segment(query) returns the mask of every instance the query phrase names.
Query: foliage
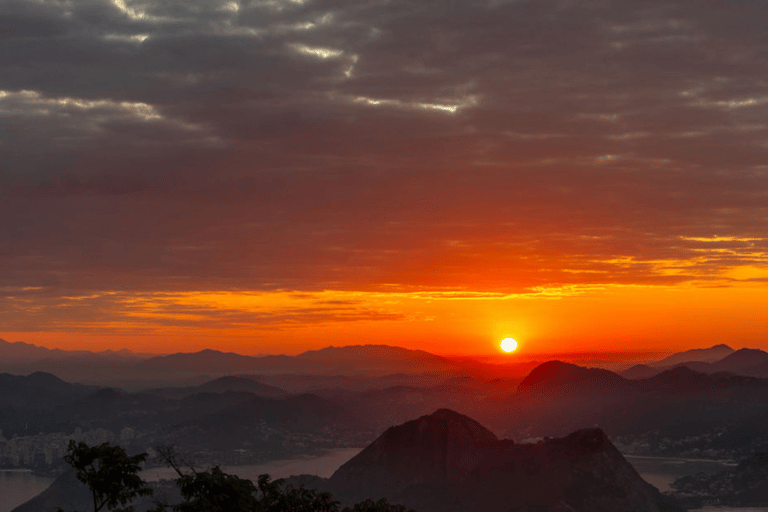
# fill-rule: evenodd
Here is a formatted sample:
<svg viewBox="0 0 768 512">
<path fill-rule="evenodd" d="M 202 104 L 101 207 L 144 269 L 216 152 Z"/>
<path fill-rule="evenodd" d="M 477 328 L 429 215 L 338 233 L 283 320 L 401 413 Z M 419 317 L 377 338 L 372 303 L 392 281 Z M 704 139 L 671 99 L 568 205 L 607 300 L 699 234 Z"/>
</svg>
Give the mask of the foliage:
<svg viewBox="0 0 768 512">
<path fill-rule="evenodd" d="M 224 473 L 218 466 L 206 471 L 198 471 L 188 463 L 188 471 L 183 470 L 182 463 L 172 447 L 160 447 L 157 452 L 179 476 L 176 481 L 184 501 L 170 507 L 175 512 L 338 512 L 338 504 L 329 493 L 322 493 L 315 490 L 286 486 L 283 480 L 270 481 L 269 475 L 260 475 L 257 487 L 251 481 Z M 165 511 L 169 505 L 158 502 L 154 512 Z"/>
<path fill-rule="evenodd" d="M 175 512 L 214 512 L 245 511 L 255 510 L 258 503 L 255 496 L 256 488 L 250 480 L 242 479 L 234 475 L 229 475 L 225 473 L 217 466 L 208 471 L 180 475 L 176 482 L 181 492 L 184 501 L 172 507 Z"/>
<path fill-rule="evenodd" d="M 357 503 L 351 508 L 348 507 L 344 508 L 342 512 L 415 512 L 412 510 L 408 510 L 405 506 L 397 504 L 391 504 L 385 499 L 383 498 L 376 502 L 371 499 L 366 499 L 365 501 Z"/>
<path fill-rule="evenodd" d="M 261 497 L 257 511 L 262 512 L 338 512 L 339 503 L 335 501 L 330 493 L 324 493 L 301 487 L 284 486 L 284 481 L 280 479 L 270 482 L 269 474 L 259 476 L 258 485 Z"/>
<path fill-rule="evenodd" d="M 256 486 L 252 481 L 225 473 L 217 466 L 205 471 L 198 471 L 190 464 L 183 464 L 172 447 L 160 447 L 157 452 L 177 474 L 176 484 L 180 490 L 183 502 L 171 505 L 156 500 L 153 512 L 222 512 L 339 512 L 339 504 L 330 493 L 288 485 L 281 479 L 272 481 L 267 474 L 260 475 Z M 105 505 L 109 511 L 120 505 L 124 506 L 136 496 L 151 495 L 152 491 L 137 473 L 147 456 L 146 452 L 129 458 L 122 448 L 105 443 L 96 447 L 90 447 L 84 443 L 76 444 L 71 440 L 68 452 L 64 459 L 77 470 L 77 478 L 90 487 L 94 502 L 94 512 L 99 512 Z M 376 502 L 369 499 L 350 507 L 344 508 L 342 512 L 410 512 L 404 506 L 390 504 L 384 498 Z M 127 506 L 114 512 L 133 512 L 133 506 Z"/>
<path fill-rule="evenodd" d="M 82 442 L 78 443 L 70 440 L 64 460 L 75 469 L 77 478 L 88 486 L 91 492 L 93 500 L 94 512 L 99 512 L 105 505 L 109 511 L 117 508 L 116 512 L 133 512 L 133 506 L 124 507 L 137 496 L 151 495 L 152 491 L 138 474 L 144 461 L 148 458 L 146 453 L 129 457 L 123 448 L 105 443 L 98 446 L 91 447 Z M 119 505 L 123 508 L 117 509 Z"/>
</svg>

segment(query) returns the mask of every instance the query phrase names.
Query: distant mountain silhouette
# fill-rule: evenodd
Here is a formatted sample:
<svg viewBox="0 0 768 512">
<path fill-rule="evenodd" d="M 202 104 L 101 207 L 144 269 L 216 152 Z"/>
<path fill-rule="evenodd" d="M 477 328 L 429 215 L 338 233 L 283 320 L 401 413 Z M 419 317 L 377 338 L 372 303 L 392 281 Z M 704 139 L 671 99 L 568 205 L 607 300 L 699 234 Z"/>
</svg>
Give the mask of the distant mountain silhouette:
<svg viewBox="0 0 768 512">
<path fill-rule="evenodd" d="M 710 374 L 695 371 L 686 366 L 679 366 L 668 370 L 664 371 L 648 379 L 642 380 L 636 382 L 637 389 L 645 391 L 656 391 L 662 393 L 698 393 L 731 388 L 740 388 L 744 389 L 755 388 L 768 388 L 768 379 L 761 379 L 737 375 L 727 372 L 722 372 Z"/>
<path fill-rule="evenodd" d="M 661 372 L 662 370 L 643 364 L 638 364 L 627 369 L 619 373 L 621 376 L 627 379 L 633 380 L 640 379 L 646 379 L 654 376 Z"/>
<path fill-rule="evenodd" d="M 141 373 L 148 374 L 162 372 L 170 372 L 189 375 L 202 373 L 213 374 L 250 374 L 272 375 L 285 373 L 319 375 L 356 375 L 379 376 L 395 373 L 450 372 L 458 373 L 460 365 L 448 359 L 422 351 L 382 345 L 366 345 L 362 346 L 330 347 L 321 350 L 305 352 L 296 356 L 274 355 L 254 357 L 208 349 L 194 353 L 181 353 L 155 357 L 136 363 L 134 369 Z"/>
<path fill-rule="evenodd" d="M 21 406 L 26 408 L 35 409 L 61 405 L 63 399 L 72 399 L 86 395 L 95 391 L 97 387 L 68 383 L 51 374 L 43 372 L 36 372 L 26 376 L 13 375 L 5 373 L 0 374 L 0 406 Z"/>
<path fill-rule="evenodd" d="M 150 393 L 155 393 L 170 397 L 184 397 L 202 393 L 223 393 L 231 391 L 245 392 L 250 393 L 264 397 L 279 398 L 287 396 L 287 392 L 279 388 L 262 383 L 252 378 L 236 376 L 225 376 L 204 383 L 198 386 L 188 387 L 178 387 L 158 388 L 149 390 Z"/>
<path fill-rule="evenodd" d="M 4 363 L 27 363 L 45 360 L 78 360 L 101 359 L 117 361 L 133 361 L 148 357 L 146 354 L 137 354 L 125 349 L 118 351 L 107 350 L 99 352 L 83 351 L 70 351 L 58 349 L 50 349 L 32 344 L 23 342 L 10 342 L 0 339 L 0 360 Z"/>
<path fill-rule="evenodd" d="M 711 387 L 714 382 L 712 378 L 707 374 L 695 371 L 685 366 L 679 366 L 674 368 L 664 371 L 652 377 L 635 383 L 640 389 L 670 393 L 679 392 L 689 392 L 704 391 Z"/>
<path fill-rule="evenodd" d="M 256 394 L 260 396 L 273 397 L 284 397 L 286 392 L 278 388 L 261 383 L 251 379 L 233 376 L 224 376 L 196 387 L 199 392 L 215 392 L 238 391 L 243 391 Z"/>
<path fill-rule="evenodd" d="M 649 378 L 663 371 L 680 366 L 684 366 L 692 370 L 703 373 L 709 373 L 728 372 L 741 375 L 768 378 L 768 353 L 762 350 L 746 348 L 735 350 L 723 343 L 706 349 L 695 349 L 674 354 L 654 363 L 647 365 L 636 365 L 622 372 L 622 376 L 629 379 L 638 379 Z"/>
<path fill-rule="evenodd" d="M 734 349 L 724 344 L 719 344 L 709 348 L 701 349 L 694 349 L 676 353 L 652 364 L 652 366 L 659 367 L 666 367 L 695 361 L 699 362 L 712 363 L 718 361 L 734 352 Z"/>
<path fill-rule="evenodd" d="M 297 375 L 382 377 L 394 374 L 411 375 L 425 373 L 433 374 L 443 379 L 467 372 L 482 372 L 483 365 L 469 365 L 423 351 L 384 345 L 363 345 L 340 347 L 328 347 L 303 353 L 296 356 L 278 355 L 251 356 L 209 349 L 196 352 L 153 356 L 144 354 L 135 354 L 127 350 L 101 352 L 52 350 L 21 342 L 11 343 L 0 340 L 0 371 L 23 374 L 42 371 L 54 374 L 66 380 L 120 387 L 126 389 L 142 389 L 175 385 L 203 376 L 210 380 L 217 377 L 236 375 Z"/>
<path fill-rule="evenodd" d="M 768 378 L 768 353 L 759 349 L 750 349 L 744 348 L 732 352 L 721 359 L 714 362 L 691 361 L 679 363 L 675 366 L 685 366 L 693 370 L 700 372 L 707 373 L 728 372 L 741 375 Z M 669 366 L 657 366 L 661 369 L 671 368 Z"/>
<path fill-rule="evenodd" d="M 744 348 L 734 352 L 727 356 L 711 364 L 711 370 L 715 372 L 723 371 L 737 373 L 749 373 L 760 367 L 768 362 L 768 353 L 762 350 L 756 349 L 750 349 Z"/>
<path fill-rule="evenodd" d="M 614 392 L 629 388 L 631 384 L 624 378 L 608 370 L 596 368 L 585 368 L 572 364 L 559 361 L 550 361 L 541 364 L 532 370 L 520 383 L 517 389 L 517 394 L 569 394 L 591 392 Z"/>
<path fill-rule="evenodd" d="M 389 429 L 363 451 L 340 468 L 323 485 L 344 502 L 357 500 L 362 496 L 385 498 L 422 512 L 480 512 L 500 510 L 596 512 L 634 511 L 639 512 L 679 511 L 683 510 L 642 479 L 599 429 L 580 430 L 562 439 L 552 439 L 535 445 L 517 444 L 509 440 L 498 440 L 495 435 L 470 418 L 442 408 L 434 413 Z"/>
</svg>

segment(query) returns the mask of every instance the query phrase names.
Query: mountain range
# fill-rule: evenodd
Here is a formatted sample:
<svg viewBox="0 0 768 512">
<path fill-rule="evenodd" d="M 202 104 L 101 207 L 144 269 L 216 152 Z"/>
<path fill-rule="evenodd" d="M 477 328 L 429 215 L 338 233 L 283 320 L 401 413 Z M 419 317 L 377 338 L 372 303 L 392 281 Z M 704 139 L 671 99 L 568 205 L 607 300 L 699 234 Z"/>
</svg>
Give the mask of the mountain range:
<svg viewBox="0 0 768 512">
<path fill-rule="evenodd" d="M 192 353 L 180 353 L 165 355 L 139 354 L 127 350 L 94 352 L 49 349 L 22 342 L 10 343 L 0 339 L 0 373 L 29 374 L 39 371 L 51 373 L 65 380 L 104 386 L 114 386 L 132 390 L 183 385 L 195 385 L 223 376 L 240 375 L 258 379 L 268 384 L 297 392 L 323 388 L 348 387 L 337 380 L 342 377 L 355 381 L 389 378 L 389 385 L 410 385 L 405 377 L 422 375 L 434 386 L 447 378 L 465 376 L 484 379 L 521 379 L 542 362 L 535 361 L 499 363 L 462 358 L 448 358 L 423 351 L 383 345 L 358 345 L 311 350 L 294 356 L 278 355 L 249 356 L 207 349 Z M 723 343 L 706 349 L 695 349 L 676 353 L 657 361 L 634 366 L 620 373 L 631 380 L 648 378 L 673 367 L 683 365 L 703 373 L 729 372 L 751 376 L 768 378 L 768 353 L 758 349 L 733 349 Z M 297 386 L 299 376 L 305 380 L 315 376 L 315 383 L 304 387 Z"/>
<path fill-rule="evenodd" d="M 51 373 L 66 380 L 131 389 L 171 386 L 192 382 L 197 384 L 216 377 L 241 374 L 268 376 L 285 375 L 346 376 L 372 378 L 396 374 L 418 375 L 423 373 L 436 375 L 441 379 L 466 373 L 476 374 L 482 370 L 482 365 L 470 365 L 422 351 L 382 345 L 364 345 L 340 347 L 329 347 L 292 356 L 280 355 L 250 356 L 207 349 L 192 353 L 181 353 L 151 356 L 124 351 L 118 352 L 95 352 L 52 350 L 20 342 L 12 343 L 0 340 L 0 372 L 27 374 L 39 371 Z"/>
<path fill-rule="evenodd" d="M 683 366 L 699 372 L 708 373 L 728 372 L 740 375 L 768 378 L 768 352 L 758 349 L 743 348 L 735 351 L 726 345 L 717 345 L 707 349 L 697 349 L 678 353 L 654 363 L 648 364 L 636 365 L 621 373 L 627 378 L 634 379 L 649 378 L 662 372 L 678 366 Z"/>
<path fill-rule="evenodd" d="M 250 356 L 212 351 L 152 357 L 119 364 L 76 362 L 89 370 L 81 376 L 104 374 L 108 382 L 136 378 L 138 368 L 149 375 L 128 390 L 64 382 L 81 380 L 37 371 L 28 376 L 0 374 L 0 427 L 6 437 L 54 433 L 69 435 L 79 425 L 83 430 L 103 428 L 117 434 L 126 426 L 134 430 L 140 443 L 167 441 L 185 445 L 196 454 L 209 442 L 218 449 L 212 456 L 231 460 L 233 449 L 246 453 L 246 461 L 256 462 L 257 457 L 277 458 L 329 447 L 358 446 L 371 441 L 387 427 L 444 407 L 465 412 L 503 436 L 521 439 L 548 436 L 562 436 L 580 428 L 597 426 L 626 448 L 638 453 L 722 457 L 748 455 L 745 450 L 768 445 L 768 379 L 734 373 L 734 368 L 756 369 L 768 355 L 757 349 L 734 350 L 715 362 L 695 361 L 669 368 L 648 366 L 653 372 L 651 376 L 630 378 L 601 368 L 586 368 L 558 360 L 538 364 L 521 380 L 496 378 L 452 360 L 424 352 L 384 346 L 331 347 L 294 356 Z M 717 346 L 707 349 L 679 354 L 679 358 L 711 359 L 715 354 L 729 351 L 729 347 Z M 379 367 L 377 375 L 358 374 L 361 368 Z M 25 366 L 5 363 L 17 373 Z M 248 420 L 235 421 L 239 410 Z M 707 371 L 696 371 L 696 365 L 704 365 Z"/>
</svg>

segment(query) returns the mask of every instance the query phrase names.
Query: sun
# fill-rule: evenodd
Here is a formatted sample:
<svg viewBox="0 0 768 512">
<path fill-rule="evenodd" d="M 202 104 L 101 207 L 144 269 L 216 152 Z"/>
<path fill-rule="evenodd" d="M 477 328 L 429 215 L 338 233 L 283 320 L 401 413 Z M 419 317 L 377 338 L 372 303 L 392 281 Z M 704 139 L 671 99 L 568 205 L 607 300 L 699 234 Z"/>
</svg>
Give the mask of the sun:
<svg viewBox="0 0 768 512">
<path fill-rule="evenodd" d="M 511 352 L 517 349 L 517 342 L 515 339 L 511 338 L 506 338 L 502 340 L 500 345 L 503 351 L 507 352 Z"/>
</svg>

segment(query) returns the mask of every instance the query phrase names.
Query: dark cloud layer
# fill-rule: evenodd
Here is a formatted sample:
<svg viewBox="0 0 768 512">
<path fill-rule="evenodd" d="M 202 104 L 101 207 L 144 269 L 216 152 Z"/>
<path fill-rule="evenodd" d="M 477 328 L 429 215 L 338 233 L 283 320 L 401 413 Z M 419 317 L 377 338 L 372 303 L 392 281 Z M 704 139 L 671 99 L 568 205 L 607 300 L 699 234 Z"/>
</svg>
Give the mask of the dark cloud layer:
<svg viewBox="0 0 768 512">
<path fill-rule="evenodd" d="M 12 0 L 0 5 L 0 285 L 7 290 L 62 290 L 294 290 L 465 289 L 510 292 L 573 284 L 710 282 L 739 266 L 766 267 L 768 222 L 768 124 L 767 15 L 759 2 L 373 1 L 266 0 L 248 1 Z"/>
</svg>

